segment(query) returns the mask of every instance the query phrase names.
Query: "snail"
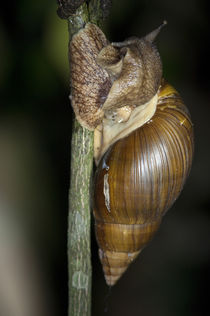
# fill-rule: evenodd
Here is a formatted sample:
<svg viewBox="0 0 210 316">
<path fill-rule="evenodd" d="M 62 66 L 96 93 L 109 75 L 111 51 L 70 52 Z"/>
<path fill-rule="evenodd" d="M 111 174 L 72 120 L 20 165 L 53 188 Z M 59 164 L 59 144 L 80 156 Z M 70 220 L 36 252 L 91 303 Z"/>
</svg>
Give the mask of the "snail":
<svg viewBox="0 0 210 316">
<path fill-rule="evenodd" d="M 77 119 L 84 127 L 94 131 L 95 160 L 97 167 L 93 191 L 93 212 L 95 220 L 95 229 L 96 237 L 99 247 L 99 257 L 102 264 L 106 282 L 109 286 L 113 286 L 127 269 L 130 264 L 155 235 L 166 212 L 173 204 L 178 197 L 189 174 L 192 162 L 193 152 L 193 127 L 188 109 L 184 104 L 178 92 L 162 78 L 162 66 L 160 56 L 153 42 L 164 24 L 142 38 L 133 37 L 119 43 L 109 43 L 102 31 L 94 24 L 89 23 L 74 36 L 70 45 L 72 103 Z"/>
</svg>

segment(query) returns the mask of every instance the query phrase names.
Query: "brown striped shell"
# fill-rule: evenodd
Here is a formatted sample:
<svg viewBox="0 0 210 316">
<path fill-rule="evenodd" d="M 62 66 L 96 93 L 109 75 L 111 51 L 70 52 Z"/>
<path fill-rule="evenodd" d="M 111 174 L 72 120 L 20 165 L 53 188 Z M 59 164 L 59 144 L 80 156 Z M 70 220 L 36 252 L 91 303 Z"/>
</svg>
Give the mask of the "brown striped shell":
<svg viewBox="0 0 210 316">
<path fill-rule="evenodd" d="M 167 83 L 162 82 L 161 88 L 158 94 L 158 100 L 156 112 L 150 120 L 124 138 L 119 140 L 110 147 L 104 155 L 99 164 L 96 173 L 94 191 L 94 211 L 96 236 L 99 246 L 99 255 L 102 263 L 106 281 L 108 285 L 114 285 L 129 265 L 152 238 L 160 225 L 163 216 L 180 194 L 191 167 L 193 152 L 193 129 L 188 110 L 177 92 Z"/>
</svg>

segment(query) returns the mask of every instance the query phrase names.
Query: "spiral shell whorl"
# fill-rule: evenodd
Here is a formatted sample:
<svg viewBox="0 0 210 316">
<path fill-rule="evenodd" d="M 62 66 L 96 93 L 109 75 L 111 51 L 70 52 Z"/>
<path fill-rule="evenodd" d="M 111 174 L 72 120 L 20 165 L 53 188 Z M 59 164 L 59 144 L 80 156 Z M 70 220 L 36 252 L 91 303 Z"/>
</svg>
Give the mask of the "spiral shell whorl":
<svg viewBox="0 0 210 316">
<path fill-rule="evenodd" d="M 160 224 L 158 221 L 144 225 L 133 225 L 117 224 L 100 222 L 96 222 L 95 228 L 97 241 L 99 245 L 103 245 L 103 249 L 99 249 L 99 257 L 101 261 L 103 268 L 104 273 L 107 284 L 111 286 L 115 284 L 117 281 L 127 269 L 130 263 L 137 257 L 140 252 L 146 245 L 151 239 L 153 235 L 157 230 Z"/>
<path fill-rule="evenodd" d="M 178 93 L 169 85 L 163 82 L 159 92 L 157 109 L 151 120 L 140 127 L 124 138 L 119 140 L 109 148 L 101 160 L 96 173 L 95 184 L 95 191 L 94 214 L 96 222 L 96 236 L 100 249 L 100 257 L 103 267 L 105 276 L 108 284 L 113 285 L 120 277 L 130 263 L 152 238 L 157 230 L 164 214 L 169 209 L 180 194 L 191 167 L 193 151 L 193 130 L 189 114 Z"/>
<path fill-rule="evenodd" d="M 140 251 L 139 251 L 132 253 L 118 252 L 104 251 L 99 248 L 99 257 L 103 267 L 104 276 L 106 281 L 107 285 L 111 286 L 115 285 L 118 280 L 127 269 L 128 265 L 139 255 Z"/>
</svg>

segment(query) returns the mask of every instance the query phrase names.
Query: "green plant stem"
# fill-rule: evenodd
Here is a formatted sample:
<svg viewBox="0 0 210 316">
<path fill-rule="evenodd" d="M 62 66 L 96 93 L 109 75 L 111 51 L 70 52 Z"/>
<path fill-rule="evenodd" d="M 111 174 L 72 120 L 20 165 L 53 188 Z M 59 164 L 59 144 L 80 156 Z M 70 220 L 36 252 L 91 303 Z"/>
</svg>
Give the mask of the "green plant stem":
<svg viewBox="0 0 210 316">
<path fill-rule="evenodd" d="M 91 315 L 91 278 L 92 274 L 91 267 L 90 232 L 90 184 L 92 172 L 93 156 L 93 133 L 81 127 L 76 120 L 74 122 L 71 147 L 72 154 L 71 157 L 71 176 L 69 196 L 69 218 L 68 241 L 68 259 L 69 281 L 69 316 L 84 315 Z"/>
<path fill-rule="evenodd" d="M 73 125 L 71 149 L 71 172 L 69 196 L 68 252 L 69 291 L 69 316 L 87 316 L 91 315 L 91 283 L 92 279 L 91 258 L 90 231 L 91 224 L 90 207 L 90 187 L 93 163 L 93 133 L 82 127 L 75 119 Z M 102 17 L 100 9 L 100 0 L 94 0 L 89 2 L 88 7 L 85 1 L 78 9 L 73 16 L 72 14 L 68 19 L 69 37 L 71 41 L 72 36 L 76 33 L 89 21 L 98 24 Z"/>
</svg>

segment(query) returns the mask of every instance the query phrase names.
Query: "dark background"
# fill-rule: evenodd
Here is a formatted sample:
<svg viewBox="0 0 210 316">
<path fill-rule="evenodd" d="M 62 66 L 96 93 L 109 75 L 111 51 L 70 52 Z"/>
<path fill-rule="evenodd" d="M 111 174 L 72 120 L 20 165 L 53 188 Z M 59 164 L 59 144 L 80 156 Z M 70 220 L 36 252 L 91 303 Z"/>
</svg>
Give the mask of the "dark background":
<svg viewBox="0 0 210 316">
<path fill-rule="evenodd" d="M 56 1 L 44 0 L 30 1 L 3 1 L 0 13 L 0 182 L 0 220 L 5 219 L 9 223 L 5 235 L 10 248 L 20 236 L 19 255 L 24 262 L 19 264 L 15 255 L 13 262 L 17 269 L 18 289 L 24 293 L 23 285 L 28 284 L 27 294 L 35 300 L 34 308 L 28 315 L 67 315 L 67 267 L 66 242 L 71 130 L 72 112 L 68 99 L 69 87 L 67 51 L 68 37 L 66 21 L 59 19 L 56 14 Z M 165 217 L 161 227 L 153 241 L 142 253 L 112 290 L 106 286 L 97 254 L 97 247 L 93 235 L 92 242 L 93 284 L 93 315 L 152 316 L 210 315 L 209 297 L 210 267 L 210 199 L 209 194 L 210 158 L 210 127 L 209 122 L 210 108 L 209 97 L 210 75 L 209 2 L 202 0 L 180 1 L 114 0 L 110 16 L 106 22 L 104 30 L 111 41 L 120 41 L 132 35 L 141 36 L 148 33 L 167 19 L 168 24 L 158 37 L 157 43 L 163 62 L 164 77 L 180 92 L 191 113 L 195 131 L 195 154 L 190 176 L 179 199 Z M 0 301 L 5 310 L 0 306 L 0 316 L 18 316 L 7 309 L 3 282 L 0 286 Z M 27 267 L 32 262 L 31 271 L 24 273 L 21 267 Z M 4 270 L 7 265 L 0 265 L 0 284 Z"/>
</svg>

